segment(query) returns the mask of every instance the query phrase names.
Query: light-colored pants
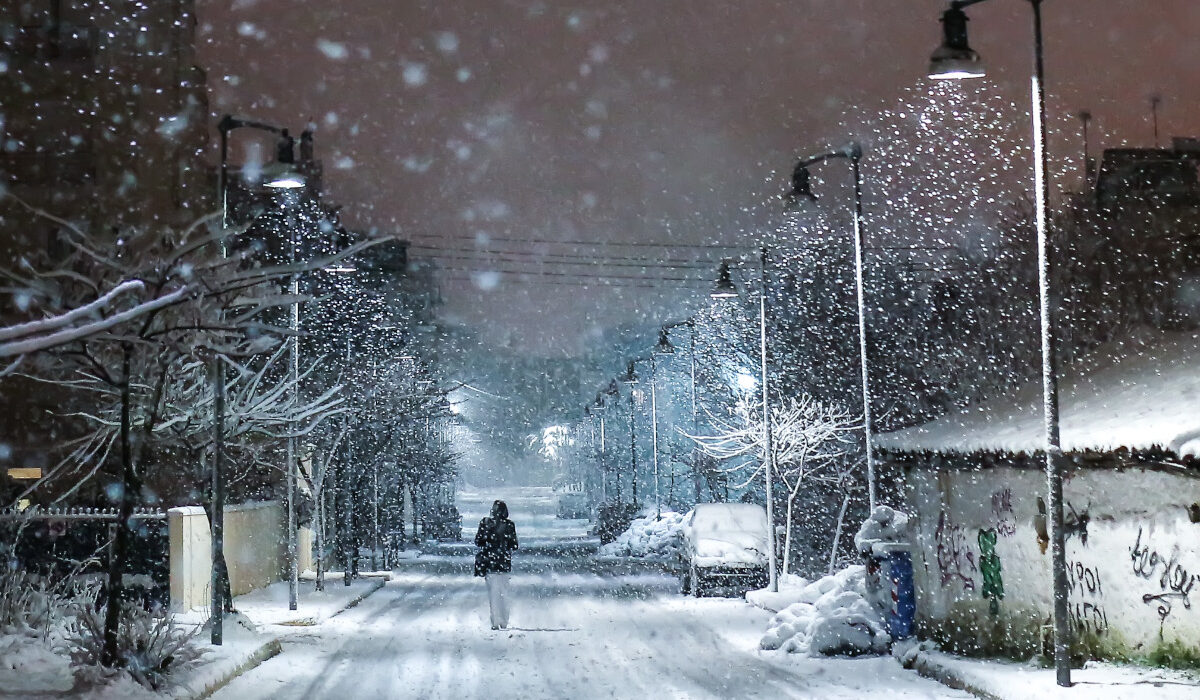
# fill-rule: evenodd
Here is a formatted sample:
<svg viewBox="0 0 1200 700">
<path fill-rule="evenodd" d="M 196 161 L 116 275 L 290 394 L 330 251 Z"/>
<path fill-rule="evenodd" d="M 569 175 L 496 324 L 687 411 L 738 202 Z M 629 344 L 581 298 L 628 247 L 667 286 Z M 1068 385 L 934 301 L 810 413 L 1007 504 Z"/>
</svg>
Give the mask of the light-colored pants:
<svg viewBox="0 0 1200 700">
<path fill-rule="evenodd" d="M 510 574 L 504 573 L 488 573 L 485 577 L 488 591 L 490 610 L 490 619 L 492 628 L 507 628 L 509 620 L 509 609 L 507 600 Z"/>
</svg>

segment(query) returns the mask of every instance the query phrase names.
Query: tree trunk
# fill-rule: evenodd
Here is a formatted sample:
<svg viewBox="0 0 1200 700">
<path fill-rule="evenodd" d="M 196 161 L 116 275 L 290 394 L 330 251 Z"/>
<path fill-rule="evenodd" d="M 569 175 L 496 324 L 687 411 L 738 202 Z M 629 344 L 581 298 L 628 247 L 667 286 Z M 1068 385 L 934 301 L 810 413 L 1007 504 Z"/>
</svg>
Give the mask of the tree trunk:
<svg viewBox="0 0 1200 700">
<path fill-rule="evenodd" d="M 116 533 L 110 554 L 108 572 L 106 610 L 104 629 L 104 643 L 101 658 L 101 664 L 110 668 L 118 665 L 118 634 L 120 621 L 122 616 L 123 576 L 129 549 L 130 525 L 139 488 L 138 480 L 133 461 L 131 428 L 130 347 L 123 346 L 120 422 L 120 448 L 122 467 L 122 489 Z"/>
<path fill-rule="evenodd" d="M 782 568 L 782 573 L 785 575 L 789 573 L 791 554 L 791 547 L 793 531 L 793 521 L 794 503 L 799 490 L 793 490 L 789 495 L 787 503 L 787 512 L 785 518 L 785 538 Z"/>
<path fill-rule="evenodd" d="M 314 515 L 316 521 L 314 530 L 316 558 L 315 566 L 316 574 L 315 591 L 324 591 L 324 539 L 325 517 L 325 500 L 324 493 L 318 493 L 315 499 L 316 511 Z"/>
<path fill-rule="evenodd" d="M 832 545 L 828 569 L 828 575 L 833 575 L 843 524 L 844 518 L 850 499 L 850 493 L 844 494 L 844 497 L 839 514 Z"/>
</svg>

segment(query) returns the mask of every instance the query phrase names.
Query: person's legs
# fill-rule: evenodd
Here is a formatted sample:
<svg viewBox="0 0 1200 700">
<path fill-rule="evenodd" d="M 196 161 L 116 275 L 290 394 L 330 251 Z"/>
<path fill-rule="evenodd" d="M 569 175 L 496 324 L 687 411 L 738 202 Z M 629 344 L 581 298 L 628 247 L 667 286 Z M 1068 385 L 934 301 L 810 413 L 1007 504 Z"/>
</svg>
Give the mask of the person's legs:
<svg viewBox="0 0 1200 700">
<path fill-rule="evenodd" d="M 493 573 L 487 573 L 485 577 L 488 592 L 490 619 L 490 624 L 492 629 L 497 629 L 500 625 L 498 612 L 501 604 L 500 597 L 500 588 L 501 584 L 499 580 L 501 574 Z"/>
<path fill-rule="evenodd" d="M 496 586 L 495 623 L 501 628 L 507 628 L 509 623 L 509 614 L 508 593 L 510 574 L 504 573 L 492 574 L 496 580 Z"/>
</svg>

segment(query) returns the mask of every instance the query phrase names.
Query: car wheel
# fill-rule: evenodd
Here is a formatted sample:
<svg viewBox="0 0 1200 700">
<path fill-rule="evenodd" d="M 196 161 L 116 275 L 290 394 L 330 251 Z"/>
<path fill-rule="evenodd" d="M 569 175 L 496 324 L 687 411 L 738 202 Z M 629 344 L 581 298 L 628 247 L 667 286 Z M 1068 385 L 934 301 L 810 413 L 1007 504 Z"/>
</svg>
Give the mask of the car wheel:
<svg viewBox="0 0 1200 700">
<path fill-rule="evenodd" d="M 704 594 L 702 582 L 702 578 L 698 570 L 693 565 L 690 570 L 691 588 L 692 594 L 697 598 L 701 598 Z"/>
</svg>

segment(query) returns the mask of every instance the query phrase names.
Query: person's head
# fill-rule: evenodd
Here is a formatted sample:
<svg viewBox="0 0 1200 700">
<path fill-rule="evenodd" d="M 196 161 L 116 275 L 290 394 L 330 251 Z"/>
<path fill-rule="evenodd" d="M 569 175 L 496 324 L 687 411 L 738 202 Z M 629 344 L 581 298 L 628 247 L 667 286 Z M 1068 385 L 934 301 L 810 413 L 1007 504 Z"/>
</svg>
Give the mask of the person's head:
<svg viewBox="0 0 1200 700">
<path fill-rule="evenodd" d="M 507 506 L 503 500 L 495 500 L 491 510 L 492 517 L 497 518 L 508 518 L 509 515 Z"/>
</svg>

